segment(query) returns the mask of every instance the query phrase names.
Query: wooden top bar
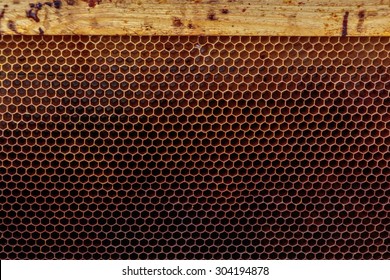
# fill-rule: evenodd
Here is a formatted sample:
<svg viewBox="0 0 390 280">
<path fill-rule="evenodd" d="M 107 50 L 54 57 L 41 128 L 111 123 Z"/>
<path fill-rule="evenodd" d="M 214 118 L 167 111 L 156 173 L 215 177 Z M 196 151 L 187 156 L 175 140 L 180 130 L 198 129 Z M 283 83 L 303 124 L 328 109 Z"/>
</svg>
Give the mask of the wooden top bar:
<svg viewBox="0 0 390 280">
<path fill-rule="evenodd" d="M 214 35 L 249 35 L 280 36 L 390 36 L 390 0 L 344 0 L 209 0 L 45 0 L 41 2 L 33 0 L 0 0 L 0 34 L 59 35 Z"/>
</svg>

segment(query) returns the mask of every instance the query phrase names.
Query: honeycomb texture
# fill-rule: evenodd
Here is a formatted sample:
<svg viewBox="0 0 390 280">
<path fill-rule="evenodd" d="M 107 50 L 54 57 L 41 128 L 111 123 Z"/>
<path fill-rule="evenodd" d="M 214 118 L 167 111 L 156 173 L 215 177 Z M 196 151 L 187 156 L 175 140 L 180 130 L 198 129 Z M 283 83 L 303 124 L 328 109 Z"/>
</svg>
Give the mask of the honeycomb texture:
<svg viewBox="0 0 390 280">
<path fill-rule="evenodd" d="M 0 259 L 389 259 L 389 168 L 390 38 L 222 37 L 3 36 L 0 42 L 0 134 L 1 231 Z"/>
</svg>

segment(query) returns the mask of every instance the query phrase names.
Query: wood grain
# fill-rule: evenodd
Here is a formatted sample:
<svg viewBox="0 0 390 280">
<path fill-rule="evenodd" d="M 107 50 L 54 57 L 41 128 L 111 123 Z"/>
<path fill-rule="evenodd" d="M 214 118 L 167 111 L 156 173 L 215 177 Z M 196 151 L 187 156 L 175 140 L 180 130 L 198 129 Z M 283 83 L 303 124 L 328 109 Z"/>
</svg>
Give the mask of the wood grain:
<svg viewBox="0 0 390 280">
<path fill-rule="evenodd" d="M 343 1 L 335 0 L 235 0 L 101 0 L 99 4 L 97 0 L 61 0 L 62 6 L 58 9 L 45 4 L 38 12 L 39 23 L 25 15 L 31 9 L 28 3 L 39 3 L 34 1 L 24 0 L 0 0 L 0 33 L 5 34 L 28 34 L 35 35 L 39 34 L 62 35 L 76 34 L 83 35 L 235 35 L 272 35 L 307 36 L 390 36 L 390 0 Z"/>
</svg>

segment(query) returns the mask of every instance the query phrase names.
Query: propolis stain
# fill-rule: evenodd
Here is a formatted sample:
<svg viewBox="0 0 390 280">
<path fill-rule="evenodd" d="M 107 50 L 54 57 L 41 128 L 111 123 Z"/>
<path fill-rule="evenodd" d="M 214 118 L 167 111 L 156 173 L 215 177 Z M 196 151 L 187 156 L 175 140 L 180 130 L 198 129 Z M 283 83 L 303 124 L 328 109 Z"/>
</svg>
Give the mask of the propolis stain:
<svg viewBox="0 0 390 280">
<path fill-rule="evenodd" d="M 94 7 L 98 4 L 100 4 L 102 0 L 82 0 L 88 4 L 88 6 L 93 8 Z"/>
</svg>

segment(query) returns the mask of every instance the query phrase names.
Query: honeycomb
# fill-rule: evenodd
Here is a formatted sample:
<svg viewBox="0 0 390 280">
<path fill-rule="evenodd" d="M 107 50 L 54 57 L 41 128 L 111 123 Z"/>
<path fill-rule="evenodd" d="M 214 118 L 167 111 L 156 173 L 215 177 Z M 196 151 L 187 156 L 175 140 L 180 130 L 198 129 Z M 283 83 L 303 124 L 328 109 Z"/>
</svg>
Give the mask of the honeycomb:
<svg viewBox="0 0 390 280">
<path fill-rule="evenodd" d="M 1 36 L 0 45 L 0 135 L 1 230 L 0 259 L 390 259 L 389 248 L 390 69 L 390 38 L 358 37 L 198 37 L 52 36 Z"/>
</svg>

